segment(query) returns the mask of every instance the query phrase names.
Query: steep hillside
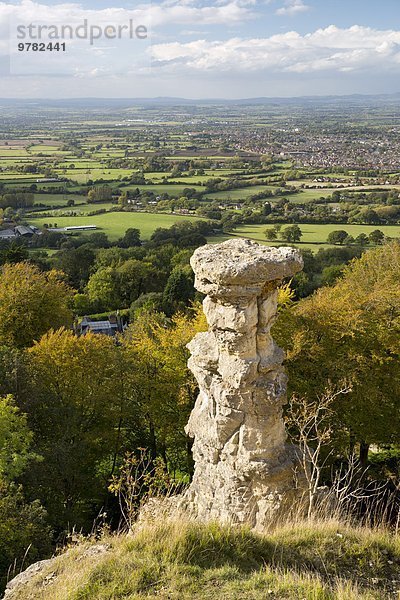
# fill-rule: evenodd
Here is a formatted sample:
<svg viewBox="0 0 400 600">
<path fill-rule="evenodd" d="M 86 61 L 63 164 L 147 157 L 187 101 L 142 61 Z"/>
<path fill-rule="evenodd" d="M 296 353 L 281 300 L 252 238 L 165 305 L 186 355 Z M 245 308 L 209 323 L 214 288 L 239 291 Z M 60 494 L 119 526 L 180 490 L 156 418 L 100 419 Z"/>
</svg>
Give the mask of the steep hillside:
<svg viewBox="0 0 400 600">
<path fill-rule="evenodd" d="M 353 528 L 330 521 L 322 523 L 285 525 L 271 533 L 261 536 L 244 529 L 234 529 L 211 524 L 206 526 L 187 523 L 170 523 L 146 525 L 132 535 L 106 536 L 102 540 L 85 541 L 66 550 L 63 554 L 45 563 L 41 570 L 36 569 L 27 581 L 5 595 L 10 600 L 104 600 L 154 598 L 174 600 L 204 599 L 211 600 L 263 600 L 267 598 L 291 600 L 364 600 L 397 598 L 400 590 L 400 538 L 385 531 L 374 531 L 364 528 Z"/>
</svg>

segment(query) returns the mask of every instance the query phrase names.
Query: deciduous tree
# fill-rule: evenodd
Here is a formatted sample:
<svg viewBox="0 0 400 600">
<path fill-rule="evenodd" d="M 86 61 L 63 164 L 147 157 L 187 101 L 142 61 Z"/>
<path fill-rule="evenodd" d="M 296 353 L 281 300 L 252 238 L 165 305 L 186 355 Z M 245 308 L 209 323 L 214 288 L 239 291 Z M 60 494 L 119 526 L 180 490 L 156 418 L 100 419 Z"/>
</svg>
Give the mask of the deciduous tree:
<svg viewBox="0 0 400 600">
<path fill-rule="evenodd" d="M 370 443 L 389 444 L 397 440 L 400 427 L 400 289 L 400 243 L 394 242 L 367 252 L 344 269 L 343 277 L 334 286 L 320 289 L 311 297 L 300 302 L 293 308 L 283 313 L 275 326 L 275 336 L 282 346 L 288 349 L 289 380 L 292 391 L 304 397 L 315 398 L 328 384 L 341 385 L 346 381 L 353 390 L 335 404 L 337 422 L 348 428 L 350 446 L 359 441 L 365 460 L 365 450 Z"/>
<path fill-rule="evenodd" d="M 72 324 L 72 313 L 69 306 L 73 296 L 73 290 L 64 282 L 63 273 L 54 270 L 43 273 L 35 266 L 27 262 L 13 264 L 7 264 L 2 267 L 0 273 L 0 340 L 7 345 L 21 348 L 30 345 L 50 329 Z"/>
<path fill-rule="evenodd" d="M 28 351 L 27 374 L 24 388 L 20 395 L 23 408 L 28 415 L 29 423 L 35 437 L 35 449 L 44 459 L 24 476 L 32 494 L 38 495 L 47 508 L 53 522 L 66 527 L 68 523 L 89 524 L 84 518 L 93 518 L 89 508 L 100 504 L 119 453 L 124 451 L 122 436 L 123 423 L 130 422 L 133 432 L 139 429 L 129 404 L 130 394 L 127 387 L 128 375 L 123 353 L 113 339 L 107 336 L 90 334 L 80 337 L 75 336 L 71 331 L 61 330 L 47 334 Z M 132 444 L 140 441 L 132 435 Z"/>
<path fill-rule="evenodd" d="M 26 466 L 29 460 L 38 457 L 34 453 L 30 452 L 33 434 L 28 428 L 26 415 L 22 413 L 15 404 L 13 397 L 9 395 L 4 397 L 0 397 L 0 481 L 10 481 L 20 475 Z"/>
<path fill-rule="evenodd" d="M 282 230 L 281 235 L 282 239 L 287 242 L 291 243 L 295 243 L 300 241 L 302 234 L 300 227 L 296 224 L 289 226 Z"/>
</svg>

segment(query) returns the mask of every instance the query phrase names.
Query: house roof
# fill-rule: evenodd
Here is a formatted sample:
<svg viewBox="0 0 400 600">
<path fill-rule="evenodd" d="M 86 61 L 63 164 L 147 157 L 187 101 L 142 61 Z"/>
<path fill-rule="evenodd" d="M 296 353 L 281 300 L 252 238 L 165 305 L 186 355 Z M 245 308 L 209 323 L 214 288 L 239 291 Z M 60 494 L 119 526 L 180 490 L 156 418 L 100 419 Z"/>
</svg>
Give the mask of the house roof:
<svg viewBox="0 0 400 600">
<path fill-rule="evenodd" d="M 16 235 L 13 230 L 9 229 L 3 229 L 5 230 L 0 230 L 0 238 L 9 238 L 16 237 Z"/>
<path fill-rule="evenodd" d="M 34 230 L 28 226 L 24 226 L 23 225 L 19 226 L 16 226 L 15 228 L 15 232 L 20 235 L 32 235 L 34 234 Z"/>
<path fill-rule="evenodd" d="M 88 332 L 107 335 L 112 336 L 119 331 L 119 326 L 117 322 L 113 323 L 108 320 L 98 321 L 93 321 L 85 317 L 80 324 L 80 330 L 82 335 Z"/>
<path fill-rule="evenodd" d="M 90 321 L 92 322 L 87 322 L 85 325 L 90 329 L 93 331 L 99 330 L 114 329 L 118 327 L 119 326 L 115 323 L 110 323 L 110 321 Z"/>
</svg>

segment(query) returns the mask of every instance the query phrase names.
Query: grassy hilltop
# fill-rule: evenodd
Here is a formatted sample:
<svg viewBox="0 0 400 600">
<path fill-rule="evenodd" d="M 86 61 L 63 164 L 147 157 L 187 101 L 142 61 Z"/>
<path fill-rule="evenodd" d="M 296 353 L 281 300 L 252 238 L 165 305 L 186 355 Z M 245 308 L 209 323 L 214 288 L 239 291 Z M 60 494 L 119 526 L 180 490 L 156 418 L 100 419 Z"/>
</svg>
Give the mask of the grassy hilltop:
<svg viewBox="0 0 400 600">
<path fill-rule="evenodd" d="M 333 520 L 324 522 L 286 524 L 265 535 L 257 535 L 246 529 L 223 527 L 215 524 L 201 525 L 186 523 L 159 523 L 145 525 L 132 535 L 106 536 L 99 541 L 83 541 L 56 558 L 39 574 L 12 596 L 12 600 L 95 600 L 158 598 L 166 600 L 187 600 L 196 599 L 219 600 L 264 600 L 268 598 L 284 600 L 364 600 L 397 598 L 400 588 L 400 539 L 384 531 L 374 531 L 367 528 L 353 528 Z"/>
</svg>

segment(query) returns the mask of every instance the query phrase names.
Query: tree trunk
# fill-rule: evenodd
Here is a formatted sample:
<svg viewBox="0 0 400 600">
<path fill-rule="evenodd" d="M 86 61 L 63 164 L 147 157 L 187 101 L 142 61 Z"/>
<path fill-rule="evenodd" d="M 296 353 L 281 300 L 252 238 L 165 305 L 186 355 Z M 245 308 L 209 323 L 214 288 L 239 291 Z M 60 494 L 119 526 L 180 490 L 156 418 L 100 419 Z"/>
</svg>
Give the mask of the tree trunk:
<svg viewBox="0 0 400 600">
<path fill-rule="evenodd" d="M 167 461 L 166 446 L 164 442 L 160 444 L 159 445 L 159 452 L 164 463 L 166 468 L 167 468 Z"/>
<path fill-rule="evenodd" d="M 368 455 L 370 444 L 364 441 L 360 441 L 359 454 L 359 459 L 362 466 L 364 467 L 367 465 L 368 459 Z"/>
<path fill-rule="evenodd" d="M 350 430 L 349 437 L 349 456 L 352 456 L 354 453 L 356 440 L 355 439 L 354 433 Z"/>
<path fill-rule="evenodd" d="M 156 439 L 155 428 L 153 423 L 150 417 L 149 418 L 149 424 L 150 444 L 150 451 L 152 460 L 155 460 L 157 456 L 157 444 Z"/>
</svg>

